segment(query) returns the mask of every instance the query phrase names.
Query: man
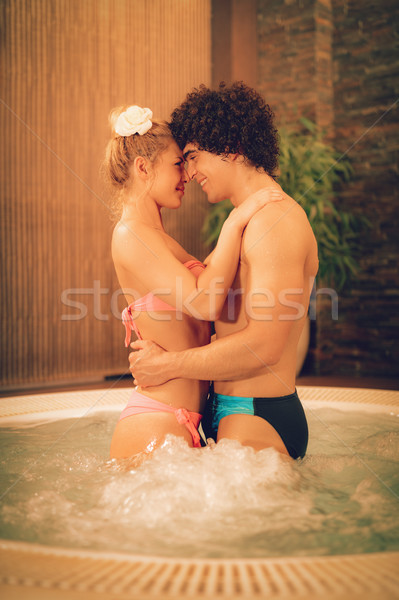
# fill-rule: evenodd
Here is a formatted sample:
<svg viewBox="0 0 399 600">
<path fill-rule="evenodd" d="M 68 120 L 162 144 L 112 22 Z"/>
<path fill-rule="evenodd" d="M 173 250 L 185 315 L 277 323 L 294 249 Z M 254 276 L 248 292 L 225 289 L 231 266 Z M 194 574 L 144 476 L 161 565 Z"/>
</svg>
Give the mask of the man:
<svg viewBox="0 0 399 600">
<path fill-rule="evenodd" d="M 295 389 L 296 350 L 306 316 L 314 280 L 318 269 L 317 244 L 305 213 L 293 199 L 283 193 L 283 200 L 269 205 L 256 213 L 247 226 L 242 239 L 240 263 L 233 286 L 222 312 L 215 323 L 216 340 L 209 345 L 180 352 L 165 352 L 150 341 L 136 341 L 131 346 L 137 351 L 129 354 L 130 366 L 136 382 L 143 386 L 156 385 L 173 378 L 187 378 L 214 381 L 214 392 L 209 399 L 203 421 L 204 431 L 207 437 L 234 439 L 257 450 L 270 446 L 293 458 L 303 457 L 306 451 L 308 436 L 306 419 Z M 239 82 L 228 88 L 222 83 L 216 92 L 203 86 L 189 94 L 185 102 L 173 112 L 171 124 L 172 133 L 183 150 L 189 178 L 197 180 L 212 204 L 229 198 L 234 206 L 239 206 L 245 198 L 265 188 L 281 189 L 274 179 L 277 166 L 278 152 L 277 133 L 270 108 L 256 91 Z"/>
</svg>

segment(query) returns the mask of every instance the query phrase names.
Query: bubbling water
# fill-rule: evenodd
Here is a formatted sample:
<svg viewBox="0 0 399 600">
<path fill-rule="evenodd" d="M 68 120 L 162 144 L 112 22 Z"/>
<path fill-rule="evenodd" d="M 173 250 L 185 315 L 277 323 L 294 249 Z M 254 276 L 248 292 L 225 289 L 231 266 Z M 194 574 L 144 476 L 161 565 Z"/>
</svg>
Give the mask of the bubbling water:
<svg viewBox="0 0 399 600">
<path fill-rule="evenodd" d="M 378 415 L 378 420 L 359 414 L 320 408 L 308 415 L 311 441 L 307 457 L 301 461 L 291 461 L 271 448 L 257 452 L 229 439 L 202 449 L 189 448 L 183 439 L 171 436 L 142 464 L 107 459 L 108 447 L 116 417 L 111 415 L 60 421 L 18 430 L 12 428 L 4 429 L 1 438 L 4 455 L 1 464 L 2 503 L 0 513 L 2 537 L 59 546 L 154 555 L 209 557 L 253 557 L 350 553 L 399 549 L 399 480 L 398 475 L 399 419 L 388 415 Z"/>
</svg>

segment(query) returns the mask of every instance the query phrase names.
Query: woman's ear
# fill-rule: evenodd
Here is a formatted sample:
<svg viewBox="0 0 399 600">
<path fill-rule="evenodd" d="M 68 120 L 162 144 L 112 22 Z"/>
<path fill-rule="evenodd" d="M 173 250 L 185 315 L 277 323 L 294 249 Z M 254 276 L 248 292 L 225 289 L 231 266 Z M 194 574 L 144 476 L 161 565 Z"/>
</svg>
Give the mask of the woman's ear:
<svg viewBox="0 0 399 600">
<path fill-rule="evenodd" d="M 144 157 L 138 156 L 134 161 L 134 167 L 135 171 L 139 177 L 143 179 L 147 179 L 148 178 L 150 173 L 149 168 L 148 162 Z"/>
</svg>

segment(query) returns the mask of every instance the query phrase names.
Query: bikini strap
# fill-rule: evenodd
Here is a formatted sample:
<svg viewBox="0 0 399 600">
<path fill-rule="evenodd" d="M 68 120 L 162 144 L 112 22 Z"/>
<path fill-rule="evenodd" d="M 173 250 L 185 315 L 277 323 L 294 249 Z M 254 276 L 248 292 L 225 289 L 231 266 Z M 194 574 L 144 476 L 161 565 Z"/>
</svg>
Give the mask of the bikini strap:
<svg viewBox="0 0 399 600">
<path fill-rule="evenodd" d="M 175 415 L 178 423 L 184 425 L 192 435 L 193 443 L 194 447 L 201 447 L 200 436 L 198 430 L 193 423 L 191 419 L 190 414 L 188 410 L 184 408 L 179 408 L 175 410 Z"/>
<path fill-rule="evenodd" d="M 125 347 L 128 347 L 130 344 L 132 331 L 134 331 L 139 339 L 142 339 L 134 320 L 131 314 L 131 306 L 127 306 L 123 311 L 122 314 L 122 321 L 125 328 L 126 333 L 125 338 Z"/>
</svg>

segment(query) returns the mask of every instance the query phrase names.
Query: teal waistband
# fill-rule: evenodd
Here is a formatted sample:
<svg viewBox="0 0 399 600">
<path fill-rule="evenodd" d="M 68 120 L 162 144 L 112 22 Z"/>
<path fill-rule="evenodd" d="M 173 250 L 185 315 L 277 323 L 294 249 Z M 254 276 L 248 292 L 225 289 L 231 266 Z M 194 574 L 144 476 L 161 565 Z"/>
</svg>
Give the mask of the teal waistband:
<svg viewBox="0 0 399 600">
<path fill-rule="evenodd" d="M 237 396 L 227 395 L 216 393 L 212 395 L 217 399 L 227 401 L 251 401 L 255 398 L 253 397 L 245 397 Z"/>
<path fill-rule="evenodd" d="M 247 397 L 228 395 L 221 394 L 214 392 L 213 396 L 216 400 L 225 401 L 252 401 L 256 398 L 252 396 L 251 397 Z M 290 398 L 296 395 L 297 391 L 295 387 L 295 391 L 289 394 L 279 397 L 264 397 L 261 399 L 268 400 L 277 400 L 277 399 L 281 400 Z"/>
</svg>

